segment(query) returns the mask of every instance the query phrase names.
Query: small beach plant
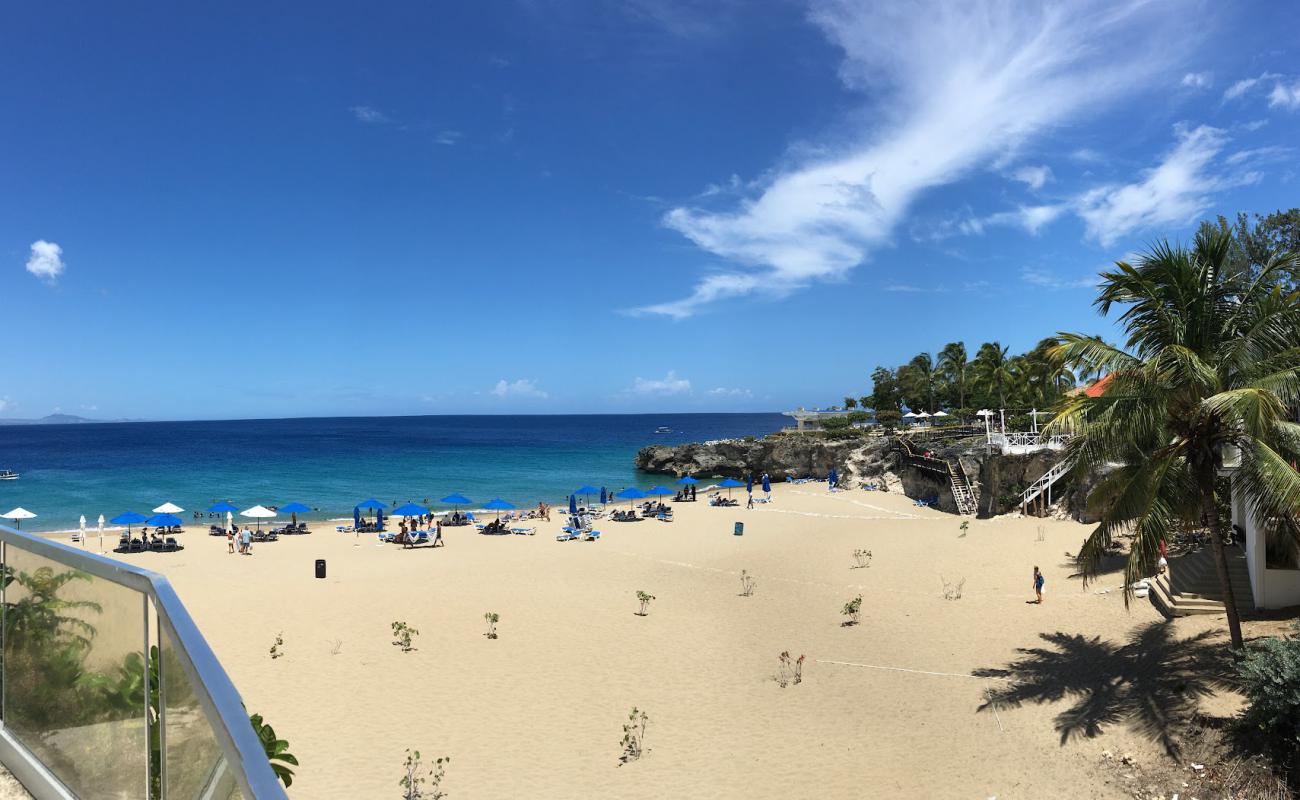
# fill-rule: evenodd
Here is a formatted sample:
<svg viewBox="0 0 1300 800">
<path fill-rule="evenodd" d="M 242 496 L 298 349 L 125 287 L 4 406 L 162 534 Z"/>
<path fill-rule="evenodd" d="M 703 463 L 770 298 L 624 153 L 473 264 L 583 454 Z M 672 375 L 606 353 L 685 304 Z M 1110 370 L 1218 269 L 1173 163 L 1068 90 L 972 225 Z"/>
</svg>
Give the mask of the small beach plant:
<svg viewBox="0 0 1300 800">
<path fill-rule="evenodd" d="M 284 644 L 283 633 L 279 631 L 276 635 L 274 642 L 269 651 L 270 656 L 273 660 L 282 657 L 284 654 L 282 649 Z"/>
<path fill-rule="evenodd" d="M 341 652 L 342 644 L 342 640 L 337 638 L 328 642 L 331 655 L 337 655 Z"/>
<path fill-rule="evenodd" d="M 1045 542 L 1045 529 L 1043 525 L 1037 526 L 1036 541 L 1039 542 Z"/>
<path fill-rule="evenodd" d="M 791 684 L 798 685 L 802 680 L 802 666 L 806 656 L 801 654 L 797 659 L 793 658 L 789 651 L 783 651 L 779 656 L 779 670 L 776 676 L 776 680 L 781 689 Z"/>
<path fill-rule="evenodd" d="M 740 575 L 741 587 L 742 590 L 740 594 L 747 597 L 752 595 L 756 586 L 755 580 L 746 570 L 742 570 Z"/>
<path fill-rule="evenodd" d="M 860 548 L 853 551 L 854 564 L 850 569 L 865 568 L 869 567 L 873 556 L 872 551 Z"/>
<path fill-rule="evenodd" d="M 629 715 L 628 720 L 623 726 L 622 750 L 621 763 L 627 763 L 639 759 L 645 752 L 644 742 L 646 729 L 648 724 L 648 715 L 634 706 Z"/>
<path fill-rule="evenodd" d="M 398 782 L 403 791 L 402 800 L 439 800 L 447 795 L 439 786 L 445 774 L 446 765 L 450 761 L 449 757 L 441 757 L 437 759 L 427 775 L 423 774 L 423 766 L 420 752 L 407 749 L 403 778 Z M 427 782 L 428 790 L 424 788 Z"/>
<path fill-rule="evenodd" d="M 487 639 L 497 639 L 496 625 L 499 620 L 499 615 L 494 612 L 485 612 L 484 618 L 488 626 L 485 635 Z"/>
<path fill-rule="evenodd" d="M 941 575 L 941 582 L 943 586 L 943 598 L 947 600 L 957 600 L 961 599 L 965 581 L 965 577 L 960 577 L 954 581 L 950 581 Z"/>
<path fill-rule="evenodd" d="M 400 647 L 403 652 L 409 652 L 413 650 L 413 637 L 418 635 L 420 632 L 403 621 L 394 621 L 391 626 L 394 638 L 393 644 Z"/>
<path fill-rule="evenodd" d="M 960 524 L 959 529 L 961 532 L 958 538 L 962 538 L 966 536 L 969 528 L 969 521 L 964 521 Z"/>
<path fill-rule="evenodd" d="M 846 617 L 846 621 L 841 625 L 846 627 L 856 625 L 859 623 L 862 601 L 862 597 L 860 594 L 845 604 L 842 610 L 842 614 Z"/>
<path fill-rule="evenodd" d="M 640 604 L 640 609 L 636 614 L 640 616 L 647 616 L 650 602 L 656 599 L 655 596 L 649 594 L 641 590 L 637 590 L 636 596 Z"/>
</svg>

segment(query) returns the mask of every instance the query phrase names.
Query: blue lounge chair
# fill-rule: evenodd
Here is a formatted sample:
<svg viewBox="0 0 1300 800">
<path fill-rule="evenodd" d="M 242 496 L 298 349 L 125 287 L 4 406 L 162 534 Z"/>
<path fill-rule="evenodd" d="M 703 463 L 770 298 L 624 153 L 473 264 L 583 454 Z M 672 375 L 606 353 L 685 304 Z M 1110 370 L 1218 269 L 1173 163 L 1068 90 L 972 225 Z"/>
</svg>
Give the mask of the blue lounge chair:
<svg viewBox="0 0 1300 800">
<path fill-rule="evenodd" d="M 582 537 L 582 541 L 596 541 L 600 539 L 601 533 L 598 531 L 589 531 L 584 533 Z"/>
<path fill-rule="evenodd" d="M 556 542 L 564 542 L 577 540 L 581 533 L 575 529 L 566 527 L 556 537 Z"/>
</svg>

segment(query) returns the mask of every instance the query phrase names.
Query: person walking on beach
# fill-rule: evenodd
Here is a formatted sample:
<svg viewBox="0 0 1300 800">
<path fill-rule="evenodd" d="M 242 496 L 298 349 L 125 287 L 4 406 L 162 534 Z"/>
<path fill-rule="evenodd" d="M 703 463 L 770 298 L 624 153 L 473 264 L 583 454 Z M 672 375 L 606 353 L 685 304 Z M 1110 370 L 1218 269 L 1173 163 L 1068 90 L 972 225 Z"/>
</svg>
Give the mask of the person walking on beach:
<svg viewBox="0 0 1300 800">
<path fill-rule="evenodd" d="M 227 529 L 227 535 L 226 535 L 228 546 L 228 554 L 235 554 L 235 532 L 233 527 Z"/>
<path fill-rule="evenodd" d="M 754 507 L 754 501 L 753 494 L 751 491 L 748 495 L 747 505 L 747 509 L 752 510 Z"/>
<path fill-rule="evenodd" d="M 434 547 L 445 546 L 442 535 L 442 531 L 443 527 L 441 519 L 436 520 L 435 535 L 432 545 Z"/>
<path fill-rule="evenodd" d="M 1042 597 L 1045 580 L 1038 566 L 1034 566 L 1033 571 L 1033 587 L 1036 598 L 1034 601 L 1026 601 L 1032 604 L 1042 604 Z"/>
<path fill-rule="evenodd" d="M 241 533 L 240 540 L 240 550 L 241 554 L 251 555 L 251 532 L 246 526 Z"/>
</svg>

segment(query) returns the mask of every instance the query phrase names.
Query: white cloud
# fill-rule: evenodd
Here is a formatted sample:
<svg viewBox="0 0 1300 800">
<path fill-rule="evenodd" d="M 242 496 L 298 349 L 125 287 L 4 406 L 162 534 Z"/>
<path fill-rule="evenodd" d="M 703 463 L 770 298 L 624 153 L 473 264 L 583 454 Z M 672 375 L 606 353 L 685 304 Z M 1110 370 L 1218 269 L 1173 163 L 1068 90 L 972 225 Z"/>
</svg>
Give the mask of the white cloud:
<svg viewBox="0 0 1300 800">
<path fill-rule="evenodd" d="M 1105 157 L 1098 151 L 1094 149 L 1086 147 L 1082 147 L 1075 150 L 1070 153 L 1070 158 L 1075 161 L 1082 163 L 1099 163 L 1105 160 Z"/>
<path fill-rule="evenodd" d="M 752 398 L 753 394 L 750 389 L 735 388 L 718 387 L 706 391 L 707 396 L 725 398 Z"/>
<path fill-rule="evenodd" d="M 1077 212 L 1086 223 L 1088 234 L 1104 245 L 1109 245 L 1119 237 L 1132 231 L 1162 225 L 1187 224 L 1209 206 L 1209 192 L 1258 180 L 1258 173 L 1246 173 L 1229 178 L 1209 173 L 1209 166 L 1229 140 L 1222 130 L 1203 125 L 1193 129 L 1175 127 L 1178 143 L 1157 166 L 1145 171 L 1138 182 L 1098 187 L 1082 195 L 1077 202 Z"/>
<path fill-rule="evenodd" d="M 891 284 L 884 287 L 886 291 L 900 293 L 919 293 L 927 291 L 927 289 L 911 284 Z"/>
<path fill-rule="evenodd" d="M 463 133 L 455 130 L 443 130 L 436 135 L 434 139 L 435 143 L 441 145 L 456 145 L 463 137 Z"/>
<path fill-rule="evenodd" d="M 1240 98 L 1261 83 L 1266 81 L 1279 79 L 1281 76 L 1277 74 L 1265 72 L 1256 78 L 1250 78 L 1239 80 L 1234 83 L 1225 90 L 1222 99 L 1225 102 Z"/>
<path fill-rule="evenodd" d="M 1211 72 L 1197 72 L 1195 73 L 1188 73 L 1184 75 L 1181 81 L 1181 86 L 1197 89 L 1202 89 L 1209 88 L 1213 82 L 1213 77 Z"/>
<path fill-rule="evenodd" d="M 687 379 L 678 377 L 674 370 L 670 370 L 663 379 L 647 379 L 637 376 L 630 391 L 635 394 L 650 395 L 672 395 L 685 394 L 691 392 L 691 382 Z"/>
<path fill-rule="evenodd" d="M 0 397 L 0 413 L 2 413 L 9 408 L 10 401 L 8 397 Z"/>
<path fill-rule="evenodd" d="M 357 120 L 363 123 L 372 124 L 383 124 L 391 122 L 391 119 L 384 113 L 372 107 L 363 105 L 354 106 L 349 109 Z"/>
<path fill-rule="evenodd" d="M 499 380 L 490 393 L 495 396 L 502 397 L 545 399 L 550 395 L 538 387 L 533 379 L 520 378 L 512 382 L 503 379 Z"/>
<path fill-rule="evenodd" d="M 1034 190 L 1041 189 L 1043 185 L 1052 179 L 1052 171 L 1045 165 L 1038 166 L 1024 166 L 1017 169 L 1011 174 L 1014 179 L 1027 185 Z"/>
<path fill-rule="evenodd" d="M 1300 79 L 1288 86 L 1282 80 L 1275 84 L 1269 95 L 1269 106 L 1291 110 L 1300 110 Z"/>
<path fill-rule="evenodd" d="M 841 279 L 887 240 L 916 198 L 927 189 L 951 183 L 981 165 L 992 165 L 1026 140 L 1089 107 L 1145 84 L 1178 53 L 1186 53 L 1185 32 L 1170 30 L 1161 3 L 1131 2 L 1118 7 L 1082 2 L 1041 7 L 998 2 L 939 4 L 921 14 L 913 6 L 858 0 L 813 0 L 811 19 L 845 54 L 839 73 L 846 86 L 872 97 L 871 117 L 881 124 L 852 142 L 816 149 L 818 155 L 775 168 L 759 189 L 725 212 L 682 207 L 668 211 L 662 222 L 731 266 L 704 277 L 686 298 L 643 307 L 637 311 L 682 318 L 717 300 L 758 293 L 779 297 L 815 282 Z M 1114 52 L 1133 56 L 1115 60 Z"/>
<path fill-rule="evenodd" d="M 1052 273 L 1036 268 L 1026 267 L 1021 270 L 1020 276 L 1023 281 L 1037 287 L 1054 290 L 1069 289 L 1096 288 L 1099 282 L 1097 275 L 1076 279 L 1063 279 Z"/>
<path fill-rule="evenodd" d="M 53 285 L 65 271 L 66 266 L 62 258 L 62 249 L 60 245 L 42 239 L 32 243 L 30 247 L 30 255 L 26 263 L 26 270 L 33 275 Z"/>
<path fill-rule="evenodd" d="M 1057 219 L 1068 207 L 1063 204 L 1046 204 L 1033 206 L 1021 206 L 1015 211 L 998 212 L 982 218 L 971 218 L 960 223 L 958 227 L 963 233 L 977 235 L 982 234 L 988 226 L 1019 226 L 1032 235 L 1036 235 L 1042 227 Z"/>
</svg>

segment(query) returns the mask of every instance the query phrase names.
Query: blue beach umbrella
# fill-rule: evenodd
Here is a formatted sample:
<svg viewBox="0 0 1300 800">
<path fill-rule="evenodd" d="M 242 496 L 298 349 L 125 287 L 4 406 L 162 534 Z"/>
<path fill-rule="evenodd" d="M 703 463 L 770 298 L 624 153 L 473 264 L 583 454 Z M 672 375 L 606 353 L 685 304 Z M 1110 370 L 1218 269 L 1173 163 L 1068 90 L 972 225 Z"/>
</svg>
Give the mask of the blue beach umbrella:
<svg viewBox="0 0 1300 800">
<path fill-rule="evenodd" d="M 828 485 L 833 488 L 837 484 L 838 480 L 838 476 L 837 471 L 833 468 L 831 468 L 828 475 Z"/>
<path fill-rule="evenodd" d="M 615 496 L 622 499 L 629 499 L 631 505 L 634 500 L 647 498 L 647 493 L 635 487 L 629 487 L 617 493 Z"/>
<path fill-rule="evenodd" d="M 145 520 L 145 524 L 156 527 L 168 527 L 179 526 L 183 524 L 180 518 L 172 514 L 163 513 L 154 515 Z"/>
<path fill-rule="evenodd" d="M 218 513 L 216 514 L 231 512 L 231 513 L 239 511 L 238 507 L 226 501 L 222 501 L 215 504 L 207 509 L 207 513 Z"/>
<path fill-rule="evenodd" d="M 470 503 L 474 502 L 460 493 L 456 493 L 443 498 L 439 502 L 446 504 L 451 504 L 455 506 L 472 504 Z"/>
<path fill-rule="evenodd" d="M 745 485 L 729 477 L 718 484 L 719 488 L 728 488 L 728 497 L 731 497 L 731 489 L 743 487 Z"/>
<path fill-rule="evenodd" d="M 765 472 L 761 480 L 762 490 L 766 493 L 771 493 L 771 487 L 769 477 Z"/>
<path fill-rule="evenodd" d="M 600 502 L 602 506 L 607 504 L 608 500 L 608 494 L 606 489 L 603 486 L 600 491 Z"/>
<path fill-rule="evenodd" d="M 655 495 L 661 498 L 666 495 L 673 494 L 673 491 L 660 485 L 658 485 L 646 491 L 648 495 Z"/>
<path fill-rule="evenodd" d="M 384 514 L 382 508 L 376 510 L 376 525 L 379 530 L 384 530 L 384 521 L 385 523 Z"/>
<path fill-rule="evenodd" d="M 296 502 L 292 502 L 279 508 L 280 513 L 290 513 L 293 525 L 297 525 L 296 513 L 307 513 L 311 511 L 311 508 L 301 503 Z"/>
<path fill-rule="evenodd" d="M 573 495 L 579 495 L 584 496 L 588 505 L 590 504 L 590 496 L 595 495 L 599 493 L 599 488 L 589 485 L 585 485 L 573 491 Z"/>
<path fill-rule="evenodd" d="M 129 511 L 112 518 L 109 522 L 114 525 L 127 525 L 129 538 L 131 531 L 131 526 L 142 523 L 146 521 L 146 517 L 135 512 L 129 512 Z"/>
<path fill-rule="evenodd" d="M 497 511 L 497 518 L 499 521 L 501 510 L 511 510 L 516 507 L 512 504 L 499 498 L 496 498 L 484 505 L 485 510 L 493 510 Z"/>
<path fill-rule="evenodd" d="M 392 510 L 391 515 L 398 517 L 415 517 L 422 516 L 429 513 L 429 509 L 423 506 L 413 503 L 407 503 Z"/>
<path fill-rule="evenodd" d="M 359 507 L 354 507 L 354 528 L 359 528 L 361 524 L 361 515 Z"/>
<path fill-rule="evenodd" d="M 693 485 L 698 483 L 698 480 L 688 475 L 689 476 L 684 476 L 678 479 L 675 483 L 682 485 Z"/>
<path fill-rule="evenodd" d="M 747 475 L 746 484 L 746 489 L 748 493 L 752 494 L 753 490 L 753 478 L 752 474 Z"/>
<path fill-rule="evenodd" d="M 374 499 L 367 499 L 358 504 L 357 508 L 365 510 L 379 510 L 387 507 L 387 505 L 379 502 Z"/>
<path fill-rule="evenodd" d="M 576 495 L 571 494 L 569 497 L 569 515 L 577 515 L 577 508 Z"/>
</svg>

